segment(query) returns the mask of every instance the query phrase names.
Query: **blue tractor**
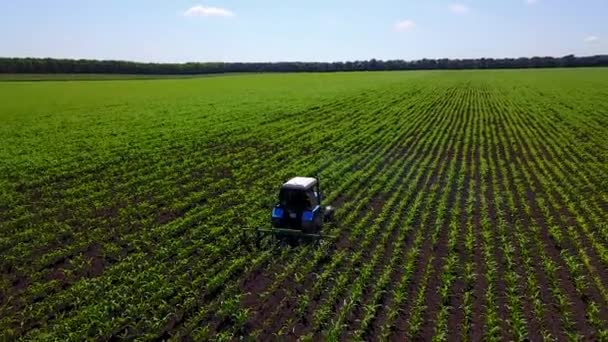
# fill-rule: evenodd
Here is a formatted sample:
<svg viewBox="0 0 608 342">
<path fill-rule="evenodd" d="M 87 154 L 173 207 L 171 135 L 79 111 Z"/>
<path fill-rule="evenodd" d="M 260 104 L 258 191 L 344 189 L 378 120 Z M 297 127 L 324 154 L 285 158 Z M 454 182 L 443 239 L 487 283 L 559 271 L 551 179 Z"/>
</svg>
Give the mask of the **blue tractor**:
<svg viewBox="0 0 608 342">
<path fill-rule="evenodd" d="M 272 208 L 271 217 L 272 229 L 261 229 L 258 231 L 275 233 L 274 234 L 280 236 L 285 235 L 297 237 L 303 237 L 322 238 L 321 231 L 323 223 L 333 220 L 334 212 L 334 208 L 330 206 L 322 207 L 322 201 L 323 197 L 320 190 L 319 179 L 310 177 L 294 177 L 282 185 L 279 194 L 278 203 Z"/>
</svg>

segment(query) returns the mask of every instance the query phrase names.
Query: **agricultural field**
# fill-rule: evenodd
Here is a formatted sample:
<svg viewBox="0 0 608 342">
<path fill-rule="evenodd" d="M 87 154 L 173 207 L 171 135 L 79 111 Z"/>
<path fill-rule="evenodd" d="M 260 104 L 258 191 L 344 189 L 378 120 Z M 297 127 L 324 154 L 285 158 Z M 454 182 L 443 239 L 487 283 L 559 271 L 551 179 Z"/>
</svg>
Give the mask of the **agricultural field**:
<svg viewBox="0 0 608 342">
<path fill-rule="evenodd" d="M 147 340 L 368 340 L 608 340 L 608 68 L 551 70 L 398 72 L 248 75 L 186 79 L 17 82 L 0 82 L 0 340 L 142 339 Z M 320 176 L 326 203 L 337 207 L 336 223 L 323 228 L 336 239 L 283 247 L 266 240 L 257 248 L 248 228 L 268 226 L 280 184 L 295 175 Z"/>
</svg>

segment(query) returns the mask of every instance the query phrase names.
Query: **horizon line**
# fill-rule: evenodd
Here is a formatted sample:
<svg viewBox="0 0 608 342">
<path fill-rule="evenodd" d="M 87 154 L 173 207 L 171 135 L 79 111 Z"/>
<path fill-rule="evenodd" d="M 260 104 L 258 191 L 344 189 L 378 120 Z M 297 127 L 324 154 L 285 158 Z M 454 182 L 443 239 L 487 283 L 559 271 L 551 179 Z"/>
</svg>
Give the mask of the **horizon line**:
<svg viewBox="0 0 608 342">
<path fill-rule="evenodd" d="M 365 59 L 340 60 L 336 61 L 315 61 L 293 60 L 261 61 L 249 61 L 245 62 L 239 61 L 197 61 L 167 62 L 161 62 L 143 61 L 124 59 L 118 59 L 66 57 L 47 57 L 17 56 L 16 57 L 0 56 L 0 59 L 23 59 L 46 60 L 96 61 L 101 62 L 121 62 L 141 64 L 267 64 L 290 63 L 311 63 L 326 64 L 343 63 L 368 62 L 373 60 L 381 62 L 398 61 L 411 63 L 411 62 L 435 60 L 435 61 L 444 60 L 448 60 L 453 61 L 458 60 L 462 61 L 467 60 L 509 60 L 543 58 L 551 58 L 556 59 L 568 57 L 585 58 L 608 56 L 608 53 L 601 53 L 603 54 L 584 55 L 568 54 L 559 56 L 545 55 L 510 57 L 464 57 L 454 58 L 446 57 L 434 58 L 428 57 L 417 59 L 379 59 L 375 58 Z"/>
</svg>

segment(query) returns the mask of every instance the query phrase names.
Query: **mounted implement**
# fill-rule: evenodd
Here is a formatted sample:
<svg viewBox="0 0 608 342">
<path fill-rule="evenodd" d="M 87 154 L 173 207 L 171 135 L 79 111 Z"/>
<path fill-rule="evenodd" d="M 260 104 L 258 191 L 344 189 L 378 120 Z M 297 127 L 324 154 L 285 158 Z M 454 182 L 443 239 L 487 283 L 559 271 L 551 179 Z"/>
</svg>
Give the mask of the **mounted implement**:
<svg viewBox="0 0 608 342">
<path fill-rule="evenodd" d="M 294 177 L 282 185 L 280 190 L 278 203 L 272 208 L 271 222 L 272 228 L 268 229 L 257 229 L 258 237 L 262 233 L 271 233 L 278 237 L 285 236 L 300 238 L 309 238 L 318 239 L 328 237 L 321 234 L 323 223 L 333 220 L 334 208 L 330 206 L 322 207 L 322 200 L 323 197 L 320 191 L 320 185 L 318 179 L 310 177 Z"/>
</svg>

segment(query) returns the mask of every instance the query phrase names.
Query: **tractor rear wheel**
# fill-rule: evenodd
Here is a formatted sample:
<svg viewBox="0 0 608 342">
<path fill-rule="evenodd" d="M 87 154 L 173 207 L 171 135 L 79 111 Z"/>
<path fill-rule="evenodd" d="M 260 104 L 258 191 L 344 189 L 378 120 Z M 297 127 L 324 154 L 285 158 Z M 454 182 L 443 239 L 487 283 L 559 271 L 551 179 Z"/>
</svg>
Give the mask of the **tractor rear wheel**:
<svg viewBox="0 0 608 342">
<path fill-rule="evenodd" d="M 325 222 L 330 222 L 334 220 L 335 208 L 331 206 L 327 206 L 324 211 L 323 216 Z"/>
</svg>

